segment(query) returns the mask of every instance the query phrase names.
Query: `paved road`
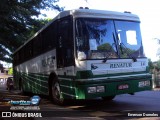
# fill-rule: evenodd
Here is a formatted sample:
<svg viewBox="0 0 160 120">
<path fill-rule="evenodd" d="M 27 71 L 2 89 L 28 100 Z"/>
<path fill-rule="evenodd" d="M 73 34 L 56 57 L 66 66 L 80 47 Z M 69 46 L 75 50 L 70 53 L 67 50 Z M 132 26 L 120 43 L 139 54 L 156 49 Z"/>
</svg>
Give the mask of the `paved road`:
<svg viewBox="0 0 160 120">
<path fill-rule="evenodd" d="M 151 120 L 149 119 L 156 120 L 160 120 L 160 90 L 158 89 L 157 89 L 153 91 L 146 91 L 137 93 L 134 95 L 130 95 L 126 94 L 122 95 L 118 95 L 114 100 L 109 102 L 99 99 L 80 101 L 72 101 L 68 102 L 68 104 L 64 106 L 59 106 L 55 105 L 49 101 L 47 97 L 41 96 L 42 99 L 40 103 L 40 107 L 42 114 L 49 114 L 48 118 L 35 118 L 38 119 L 46 120 L 49 119 L 62 119 L 66 120 L 77 119 L 77 120 L 81 119 L 92 120 L 96 119 L 101 120 L 106 119 L 110 120 L 111 119 L 130 119 Z M 5 89 L 4 85 L 0 85 L 0 100 L 4 99 L 7 100 L 29 100 L 31 96 L 24 96 L 19 94 L 20 92 L 16 90 L 9 92 Z M 136 117 L 127 116 L 135 114 L 138 115 L 143 114 L 143 113 L 155 115 L 155 116 L 158 114 L 159 117 Z M 0 104 L 0 111 L 8 110 L 10 109 L 10 105 L 5 105 Z M 28 118 L 22 118 L 25 119 L 30 119 Z"/>
</svg>

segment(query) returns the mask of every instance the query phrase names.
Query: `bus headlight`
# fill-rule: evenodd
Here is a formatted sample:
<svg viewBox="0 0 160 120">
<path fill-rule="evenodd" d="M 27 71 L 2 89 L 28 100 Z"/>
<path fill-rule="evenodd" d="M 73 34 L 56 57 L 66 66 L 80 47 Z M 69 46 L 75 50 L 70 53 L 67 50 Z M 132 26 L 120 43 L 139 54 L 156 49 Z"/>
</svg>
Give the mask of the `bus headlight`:
<svg viewBox="0 0 160 120">
<path fill-rule="evenodd" d="M 96 93 L 96 87 L 88 87 L 87 89 L 88 93 Z"/>
<path fill-rule="evenodd" d="M 105 90 L 104 86 L 97 86 L 97 92 L 105 92 Z"/>
<path fill-rule="evenodd" d="M 88 93 L 100 93 L 105 92 L 105 87 L 103 86 L 96 86 L 92 87 L 88 87 L 87 90 Z"/>
</svg>

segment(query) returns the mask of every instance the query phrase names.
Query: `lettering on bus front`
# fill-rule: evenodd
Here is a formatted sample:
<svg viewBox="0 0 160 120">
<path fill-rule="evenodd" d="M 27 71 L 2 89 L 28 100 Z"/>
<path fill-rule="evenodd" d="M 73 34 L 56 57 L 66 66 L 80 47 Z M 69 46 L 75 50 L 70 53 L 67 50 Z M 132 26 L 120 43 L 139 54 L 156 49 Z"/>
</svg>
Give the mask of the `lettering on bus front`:
<svg viewBox="0 0 160 120">
<path fill-rule="evenodd" d="M 132 63 L 113 63 L 115 64 L 110 64 L 110 68 L 125 68 L 132 67 Z"/>
<path fill-rule="evenodd" d="M 49 66 L 50 67 L 54 67 L 54 63 L 55 57 L 53 55 L 52 57 L 48 57 L 48 58 L 42 60 L 42 66 L 45 67 Z"/>
</svg>

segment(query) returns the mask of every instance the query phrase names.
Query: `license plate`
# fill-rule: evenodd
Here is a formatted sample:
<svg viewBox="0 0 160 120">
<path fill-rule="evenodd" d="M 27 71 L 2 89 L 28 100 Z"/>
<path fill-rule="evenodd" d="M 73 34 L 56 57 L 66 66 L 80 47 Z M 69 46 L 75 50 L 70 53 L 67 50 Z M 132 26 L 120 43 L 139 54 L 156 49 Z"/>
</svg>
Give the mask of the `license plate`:
<svg viewBox="0 0 160 120">
<path fill-rule="evenodd" d="M 150 86 L 150 81 L 143 81 L 139 82 L 138 88 L 139 87 Z"/>
<path fill-rule="evenodd" d="M 127 84 L 122 84 L 124 85 L 119 85 L 118 88 L 119 90 L 128 89 L 129 87 L 129 85 Z"/>
</svg>

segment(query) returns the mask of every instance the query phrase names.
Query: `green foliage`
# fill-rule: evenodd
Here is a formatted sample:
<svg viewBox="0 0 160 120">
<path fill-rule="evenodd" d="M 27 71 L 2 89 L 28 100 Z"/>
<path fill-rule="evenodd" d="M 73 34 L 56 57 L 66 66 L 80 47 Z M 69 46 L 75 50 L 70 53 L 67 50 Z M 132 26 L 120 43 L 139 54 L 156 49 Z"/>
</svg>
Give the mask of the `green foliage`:
<svg viewBox="0 0 160 120">
<path fill-rule="evenodd" d="M 37 17 L 41 14 L 40 11 L 40 10 L 44 10 L 55 9 L 62 12 L 63 8 L 61 8 L 55 3 L 59 0 L 1 0 L 0 9 L 0 61 L 12 62 L 12 52 L 25 42 L 28 38 L 41 28 L 45 23 L 43 20 L 37 20 L 36 17 Z"/>
<path fill-rule="evenodd" d="M 154 69 L 154 66 L 152 61 L 150 60 L 152 59 L 148 59 L 148 63 L 149 69 L 150 70 Z"/>
<path fill-rule="evenodd" d="M 120 47 L 120 55 L 123 59 L 124 58 L 132 57 L 132 54 L 136 52 L 136 51 L 131 49 L 128 47 L 127 47 L 123 44 L 121 44 Z"/>
<path fill-rule="evenodd" d="M 114 52 L 114 50 L 110 44 L 108 43 L 104 43 L 106 44 L 103 44 L 99 46 L 98 45 L 98 50 L 106 50 L 112 52 Z"/>
<path fill-rule="evenodd" d="M 8 74 L 11 75 L 13 75 L 13 68 L 9 68 Z"/>
<path fill-rule="evenodd" d="M 157 61 L 156 69 L 159 70 L 160 70 L 160 60 Z"/>
</svg>

